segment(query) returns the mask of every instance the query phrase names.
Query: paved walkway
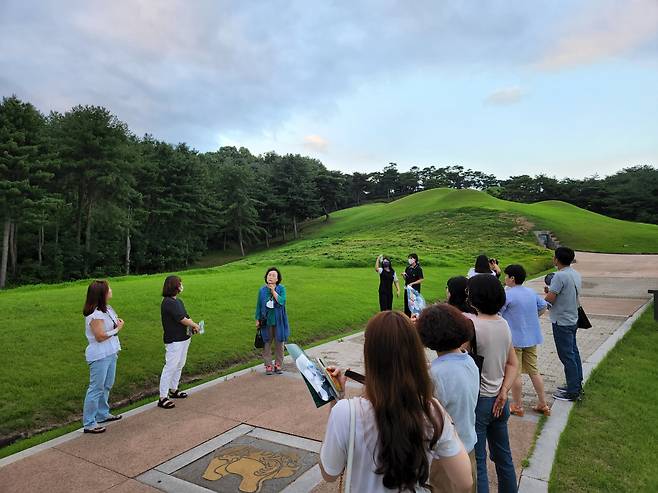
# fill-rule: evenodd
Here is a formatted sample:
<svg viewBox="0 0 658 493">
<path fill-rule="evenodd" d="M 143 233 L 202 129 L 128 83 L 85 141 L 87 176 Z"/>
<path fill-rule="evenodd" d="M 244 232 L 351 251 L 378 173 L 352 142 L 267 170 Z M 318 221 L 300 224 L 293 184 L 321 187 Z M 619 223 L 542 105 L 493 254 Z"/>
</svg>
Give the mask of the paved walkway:
<svg viewBox="0 0 658 493">
<path fill-rule="evenodd" d="M 288 471 L 279 464 L 286 461 L 270 453 L 267 463 L 279 461 L 278 476 L 273 473 L 271 481 L 255 484 L 244 479 L 240 486 L 245 491 L 308 491 L 321 492 L 338 491 L 337 484 L 327 485 L 320 480 L 317 466 L 313 466 L 326 423 L 329 406 L 316 410 L 295 368 L 287 359 L 284 376 L 265 376 L 260 369 L 243 371 L 234 377 L 204 384 L 192 390 L 189 399 L 178 401 L 175 410 L 161 410 L 151 404 L 125 414 L 123 420 L 109 424 L 107 433 L 97 436 L 84 435 L 79 431 L 0 461 L 0 489 L 4 492 L 90 492 L 236 491 L 241 480 L 236 473 L 230 475 L 231 459 L 213 470 L 208 464 L 217 448 L 238 444 L 219 458 L 240 455 L 243 473 L 259 443 L 299 452 L 295 457 L 303 457 Z M 594 325 L 591 330 L 579 332 L 579 343 L 583 359 L 587 359 L 622 323 L 648 300 L 647 289 L 658 287 L 658 256 L 631 256 L 578 253 L 575 267 L 584 277 L 582 302 Z M 360 334 L 308 350 L 310 356 L 320 355 L 330 362 L 355 369 L 363 368 L 362 351 L 363 336 Z M 511 417 L 510 430 L 514 460 L 520 474 L 521 460 L 526 457 L 539 418 L 529 410 L 524 418 Z M 548 396 L 563 379 L 562 369 L 557 359 L 548 321 L 541 322 L 546 340 L 540 354 L 540 367 L 545 376 L 546 390 Z M 529 407 L 534 401 L 528 381 L 524 385 L 524 401 Z M 230 487 L 215 478 L 237 478 Z M 200 475 L 202 470 L 206 473 L 195 485 L 187 478 Z M 539 291 L 543 287 L 540 280 L 528 284 Z M 360 390 L 356 383 L 348 392 L 355 394 Z M 495 485 L 495 474 L 490 470 L 491 482 Z"/>
</svg>

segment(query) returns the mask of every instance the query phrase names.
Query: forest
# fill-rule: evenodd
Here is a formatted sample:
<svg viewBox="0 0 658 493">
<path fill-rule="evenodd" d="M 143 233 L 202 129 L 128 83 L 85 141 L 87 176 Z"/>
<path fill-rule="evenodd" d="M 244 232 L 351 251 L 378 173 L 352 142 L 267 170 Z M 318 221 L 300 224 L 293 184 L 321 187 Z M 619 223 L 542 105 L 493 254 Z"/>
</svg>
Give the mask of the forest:
<svg viewBox="0 0 658 493">
<path fill-rule="evenodd" d="M 327 169 L 320 160 L 296 154 L 280 155 L 274 152 L 254 156 L 247 148 L 222 147 L 212 152 L 199 152 L 184 143 L 170 144 L 149 135 L 139 137 L 105 107 L 79 105 L 63 113 L 54 112 L 44 115 L 30 103 L 13 96 L 3 98 L 0 107 L 0 227 L 2 231 L 2 256 L 0 262 L 0 287 L 97 277 L 160 272 L 187 268 L 209 251 L 236 247 L 243 257 L 251 247 L 298 238 L 302 222 L 322 215 L 328 220 L 333 211 L 374 201 L 387 201 L 424 190 L 441 187 L 482 189 L 498 198 L 521 202 L 560 200 L 615 218 L 658 224 L 658 168 L 645 164 L 628 167 L 610 176 L 578 179 L 523 175 L 503 179 L 458 165 L 410 167 L 409 171 L 399 171 L 397 163 L 389 163 L 378 172 L 349 174 Z"/>
</svg>

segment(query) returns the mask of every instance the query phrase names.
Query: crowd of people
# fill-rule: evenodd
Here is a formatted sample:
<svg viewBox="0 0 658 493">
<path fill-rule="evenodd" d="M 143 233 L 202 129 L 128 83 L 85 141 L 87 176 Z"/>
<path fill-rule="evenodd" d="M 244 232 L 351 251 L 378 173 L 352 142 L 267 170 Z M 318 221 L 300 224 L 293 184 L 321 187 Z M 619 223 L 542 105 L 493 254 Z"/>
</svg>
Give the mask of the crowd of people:
<svg viewBox="0 0 658 493">
<path fill-rule="evenodd" d="M 349 470 L 347 487 L 355 491 L 488 491 L 487 456 L 494 462 L 500 492 L 516 492 L 517 485 L 508 432 L 509 414 L 524 415 L 521 397 L 521 373 L 528 374 L 538 397 L 534 412 L 551 415 L 537 363 L 537 348 L 543 341 L 538 318 L 548 309 L 558 356 L 564 367 L 566 382 L 552 397 L 573 402 L 582 396 L 582 368 L 576 338 L 581 277 L 571 266 L 576 254 L 570 248 L 558 247 L 552 260 L 557 269 L 542 297 L 523 285 L 527 275 L 522 265 L 512 264 L 501 270 L 496 259 L 481 255 L 467 276 L 449 278 L 446 288 L 447 302 L 429 305 L 417 316 L 410 316 L 405 290 L 405 313 L 392 311 L 393 285 L 400 296 L 399 282 L 389 257 L 379 256 L 374 266 L 380 277 L 379 295 L 380 311 L 366 325 L 364 347 L 365 379 L 362 397 L 333 401 L 320 457 L 321 474 L 328 481 L 335 481 Z M 102 424 L 122 417 L 110 414 L 109 395 L 114 379 L 118 352 L 121 348 L 118 335 L 125 325 L 109 304 L 113 292 L 106 281 L 93 281 L 89 287 L 84 308 L 90 381 L 84 403 L 83 422 L 85 433 L 104 433 Z M 178 388 L 192 335 L 201 329 L 188 314 L 179 296 L 184 290 L 180 277 L 168 276 L 163 285 L 161 309 L 165 362 L 161 375 L 158 406 L 166 410 L 175 407 L 173 400 L 188 397 Z M 291 337 L 286 308 L 286 292 L 279 269 L 268 268 L 257 298 L 255 321 L 263 343 L 263 361 L 266 374 L 282 373 L 284 343 Z M 406 286 L 420 291 L 424 278 L 417 254 L 411 253 L 403 275 Z M 345 389 L 345 372 L 332 366 L 329 370 Z M 437 357 L 428 365 L 423 347 L 436 351 Z M 504 273 L 504 287 L 499 278 Z M 511 390 L 512 404 L 507 401 Z"/>
</svg>

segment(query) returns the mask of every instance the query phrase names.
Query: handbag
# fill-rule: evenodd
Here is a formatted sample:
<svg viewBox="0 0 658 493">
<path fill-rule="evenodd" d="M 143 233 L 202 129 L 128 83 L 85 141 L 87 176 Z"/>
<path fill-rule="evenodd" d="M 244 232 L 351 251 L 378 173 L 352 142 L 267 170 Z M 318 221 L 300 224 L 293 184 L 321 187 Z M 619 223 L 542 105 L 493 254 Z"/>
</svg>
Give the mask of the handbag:
<svg viewBox="0 0 658 493">
<path fill-rule="evenodd" d="M 577 328 L 586 329 L 588 329 L 592 327 L 592 325 L 587 316 L 582 306 L 578 306 L 578 313 Z"/>
<path fill-rule="evenodd" d="M 577 299 L 578 307 L 577 312 L 578 316 L 577 323 L 577 328 L 588 329 L 592 327 L 591 323 L 580 303 L 578 289 L 576 288 Z"/>
<path fill-rule="evenodd" d="M 262 336 L 261 329 L 266 326 L 266 318 L 262 318 L 258 320 L 258 327 L 256 328 L 256 332 L 254 342 L 254 347 L 258 349 L 260 349 L 264 348 L 264 341 Z"/>
<path fill-rule="evenodd" d="M 480 378 L 481 378 L 484 360 L 483 356 L 478 354 L 477 349 L 477 343 L 476 334 L 474 328 L 474 334 L 470 344 L 470 349 L 468 353 L 475 363 L 478 369 Z"/>
<path fill-rule="evenodd" d="M 351 485 L 352 468 L 353 462 L 355 437 L 356 419 L 356 411 L 355 404 L 352 399 L 348 399 L 348 401 L 350 412 L 349 438 L 348 447 L 348 454 L 346 467 L 343 473 L 340 477 L 339 491 L 346 493 L 350 493 Z"/>
</svg>

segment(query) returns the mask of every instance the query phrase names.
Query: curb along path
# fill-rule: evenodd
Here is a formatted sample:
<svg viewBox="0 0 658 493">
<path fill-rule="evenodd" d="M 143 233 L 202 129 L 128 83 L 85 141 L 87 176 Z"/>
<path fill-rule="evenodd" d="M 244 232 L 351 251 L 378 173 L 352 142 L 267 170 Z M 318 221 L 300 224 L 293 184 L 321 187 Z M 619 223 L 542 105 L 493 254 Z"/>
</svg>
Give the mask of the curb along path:
<svg viewBox="0 0 658 493">
<path fill-rule="evenodd" d="M 271 446 L 294 446 L 308 454 L 315 454 L 323 437 L 328 413 L 327 408 L 316 409 L 289 356 L 284 363 L 284 375 L 265 376 L 259 367 L 241 371 L 191 389 L 189 398 L 176 403 L 176 409 L 160 410 L 152 403 L 126 413 L 123 420 L 109 424 L 107 433 L 97 436 L 83 435 L 80 430 L 0 460 L 0 485 L 3 492 L 94 492 L 107 491 L 111 493 L 167 491 L 171 484 L 178 491 L 226 491 L 225 486 L 200 479 L 194 485 L 185 478 L 197 475 L 194 463 L 186 464 L 187 457 L 202 461 L 218 447 L 238 437 L 244 444 L 263 439 Z M 648 301 L 647 289 L 658 288 L 658 256 L 577 254 L 575 267 L 583 276 L 582 302 L 594 326 L 591 330 L 579 332 L 578 337 L 586 377 L 633 322 L 630 317 Z M 528 409 L 524 418 L 510 418 L 510 436 L 515 465 L 520 473 L 520 492 L 546 491 L 556 445 L 572 404 L 558 401 L 537 443 L 529 468 L 521 472 L 521 462 L 527 455 L 539 418 Z M 309 356 L 322 356 L 329 362 L 357 370 L 363 368 L 363 334 L 357 334 L 307 350 Z M 338 491 L 338 485 L 322 483 L 316 465 L 288 481 L 277 479 L 263 483 L 262 491 L 312 491 L 316 493 Z M 549 323 L 546 318 L 542 323 L 545 341 L 540 350 L 539 362 L 548 397 L 564 379 L 554 346 Z M 527 409 L 533 402 L 530 381 L 524 381 L 524 403 Z M 540 291 L 544 282 L 537 280 L 526 284 Z M 489 478 L 495 488 L 495 474 L 491 468 Z M 359 393 L 359 386 L 354 386 L 349 393 Z"/>
</svg>

